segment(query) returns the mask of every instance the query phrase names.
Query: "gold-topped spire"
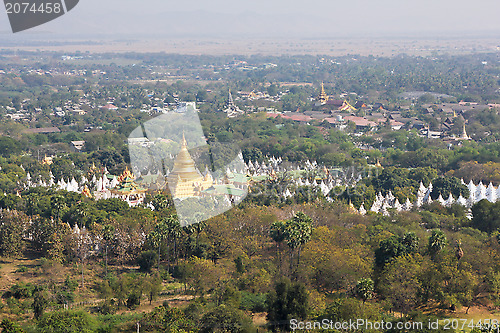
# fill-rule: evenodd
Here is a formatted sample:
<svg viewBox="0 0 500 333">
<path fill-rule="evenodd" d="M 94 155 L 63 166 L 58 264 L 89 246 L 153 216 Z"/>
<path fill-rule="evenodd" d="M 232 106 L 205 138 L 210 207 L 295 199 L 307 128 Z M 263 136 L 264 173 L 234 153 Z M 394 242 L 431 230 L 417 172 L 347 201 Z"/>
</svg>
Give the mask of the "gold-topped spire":
<svg viewBox="0 0 500 333">
<path fill-rule="evenodd" d="M 187 141 L 186 141 L 184 132 L 183 130 L 181 145 L 181 147 L 186 147 L 187 149 Z"/>
<path fill-rule="evenodd" d="M 127 165 L 126 167 L 122 174 L 118 179 L 118 180 L 120 183 L 124 181 L 127 178 L 133 179 L 135 178 L 131 171 L 127 168 L 129 167 Z"/>
<path fill-rule="evenodd" d="M 324 84 L 322 81 L 321 86 L 321 91 L 318 97 L 318 100 L 322 105 L 327 103 L 329 97 L 326 93 L 324 89 Z"/>
</svg>

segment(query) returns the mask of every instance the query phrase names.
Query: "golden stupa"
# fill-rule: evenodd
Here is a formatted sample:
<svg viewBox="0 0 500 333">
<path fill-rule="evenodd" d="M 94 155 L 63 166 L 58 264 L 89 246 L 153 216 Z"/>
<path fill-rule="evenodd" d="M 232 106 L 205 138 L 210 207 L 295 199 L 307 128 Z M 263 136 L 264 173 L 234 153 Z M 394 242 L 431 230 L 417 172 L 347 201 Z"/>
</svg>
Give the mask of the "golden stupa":
<svg viewBox="0 0 500 333">
<path fill-rule="evenodd" d="M 202 191 L 212 186 L 213 184 L 213 180 L 209 172 L 204 176 L 196 169 L 194 161 L 188 152 L 186 140 L 183 133 L 180 151 L 176 157 L 174 163 L 174 167 L 171 173 L 168 175 L 167 180 L 171 193 L 174 198 L 183 198 L 200 196 Z"/>
</svg>

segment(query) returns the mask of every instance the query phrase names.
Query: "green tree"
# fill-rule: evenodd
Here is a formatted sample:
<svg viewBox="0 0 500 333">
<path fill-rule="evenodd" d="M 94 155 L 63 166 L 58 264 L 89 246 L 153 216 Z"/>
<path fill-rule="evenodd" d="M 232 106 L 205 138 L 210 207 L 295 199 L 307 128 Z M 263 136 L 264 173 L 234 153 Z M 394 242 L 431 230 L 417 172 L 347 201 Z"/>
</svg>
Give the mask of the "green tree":
<svg viewBox="0 0 500 333">
<path fill-rule="evenodd" d="M 38 331 L 42 333 L 55 333 L 59 332 L 78 333 L 89 333 L 96 332 L 97 328 L 96 320 L 90 315 L 82 311 L 68 311 L 64 310 L 62 311 L 56 311 L 45 314 L 40 319 L 37 324 Z"/>
<path fill-rule="evenodd" d="M 362 278 L 356 285 L 355 290 L 356 296 L 362 300 L 363 304 L 369 299 L 373 297 L 374 289 L 374 282 L 372 279 L 368 278 Z"/>
<path fill-rule="evenodd" d="M 485 199 L 483 199 L 477 203 L 471 208 L 472 212 L 473 218 L 471 222 L 472 226 L 482 231 L 490 233 L 500 228 L 500 202 L 492 203 Z"/>
<path fill-rule="evenodd" d="M 158 259 L 158 255 L 155 251 L 151 250 L 147 251 L 145 251 L 141 252 L 137 258 L 137 261 L 140 267 L 140 270 L 146 272 L 150 272 L 152 268 L 156 263 Z"/>
<path fill-rule="evenodd" d="M 243 311 L 235 309 L 224 304 L 223 304 L 206 313 L 201 319 L 201 324 L 200 333 L 240 333 L 248 333 L 257 332 L 256 328 L 253 326 L 252 321 Z"/>
<path fill-rule="evenodd" d="M 181 309 L 162 306 L 160 306 L 145 314 L 143 318 L 140 321 L 140 326 L 141 332 L 157 332 L 174 333 L 197 332 L 197 327 L 194 321 L 185 314 Z"/>
<path fill-rule="evenodd" d="M 282 278 L 274 285 L 274 289 L 267 294 L 268 315 L 267 316 L 270 328 L 274 331 L 281 329 L 289 330 L 289 320 L 293 318 L 296 319 L 303 319 L 307 318 L 308 311 L 309 307 L 308 302 L 308 296 L 304 285 L 300 282 L 292 283 L 287 278 Z"/>
<path fill-rule="evenodd" d="M 23 239 L 23 236 L 27 228 L 28 223 L 25 215 L 16 211 L 0 211 L 0 255 L 5 256 L 16 256 L 21 254 L 25 246 Z"/>
<path fill-rule="evenodd" d="M 431 195 L 433 199 L 437 199 L 440 195 L 446 200 L 450 193 L 456 198 L 461 195 L 466 198 L 469 197 L 469 191 L 467 186 L 463 185 L 459 179 L 455 177 L 440 177 L 432 181 L 433 189 Z"/>
<path fill-rule="evenodd" d="M 443 250 L 446 245 L 447 241 L 446 236 L 442 230 L 436 229 L 432 231 L 432 232 L 428 242 L 428 250 L 431 255 L 432 258 L 436 258 L 437 255 Z"/>
<path fill-rule="evenodd" d="M 43 314 L 45 310 L 49 303 L 49 297 L 47 291 L 43 289 L 39 288 L 37 288 L 33 294 L 33 298 L 34 298 L 32 305 L 34 315 L 35 319 L 39 319 Z"/>
<path fill-rule="evenodd" d="M 276 242 L 277 246 L 277 252 L 279 267 L 278 265 L 279 271 L 280 273 L 282 268 L 281 248 L 281 244 L 285 241 L 286 237 L 286 223 L 283 221 L 276 221 L 271 225 L 270 230 L 270 235 L 272 239 Z"/>
<path fill-rule="evenodd" d="M 160 275 L 157 271 L 156 274 L 153 274 L 144 279 L 144 292 L 148 295 L 149 303 L 151 304 L 152 302 L 162 289 L 162 280 Z"/>
<path fill-rule="evenodd" d="M 403 313 L 408 313 L 418 305 L 418 294 L 421 288 L 420 282 L 418 278 L 421 269 L 422 259 L 421 255 L 415 254 L 417 255 L 404 255 L 396 258 L 385 266 L 378 284 L 378 287 L 382 296 L 386 298 L 391 302 L 394 309 Z"/>
<path fill-rule="evenodd" d="M 293 277 L 296 278 L 296 270 L 300 265 L 300 257 L 303 246 L 310 240 L 313 228 L 312 223 L 312 219 L 303 212 L 297 212 L 290 220 L 286 221 L 285 236 L 285 241 L 290 249 L 290 271 Z M 293 257 L 295 252 L 297 252 L 297 256 L 296 267 L 294 271 L 293 264 Z"/>
<path fill-rule="evenodd" d="M 413 233 L 407 233 L 402 237 L 392 236 L 380 242 L 379 247 L 375 251 L 375 262 L 378 267 L 382 268 L 393 259 L 406 254 L 413 253 L 418 249 L 418 240 Z"/>
</svg>

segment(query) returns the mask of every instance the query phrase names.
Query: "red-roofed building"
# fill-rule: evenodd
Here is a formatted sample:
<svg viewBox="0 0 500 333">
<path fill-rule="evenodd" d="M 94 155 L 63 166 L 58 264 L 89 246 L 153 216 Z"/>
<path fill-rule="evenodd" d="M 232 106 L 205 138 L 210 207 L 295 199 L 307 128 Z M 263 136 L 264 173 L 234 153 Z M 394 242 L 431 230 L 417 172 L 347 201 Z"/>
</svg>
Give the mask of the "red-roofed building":
<svg viewBox="0 0 500 333">
<path fill-rule="evenodd" d="M 119 108 L 112 104 L 108 104 L 102 107 L 102 108 L 110 110 L 116 110 Z"/>
<path fill-rule="evenodd" d="M 374 122 L 362 117 L 354 116 L 347 116 L 343 119 L 345 119 L 345 121 L 351 121 L 356 124 L 356 129 L 362 129 L 371 128 L 376 126 L 378 125 Z"/>
<path fill-rule="evenodd" d="M 393 130 L 400 130 L 403 125 L 404 127 L 404 123 L 391 119 L 390 118 L 390 123 L 392 131 Z M 387 121 L 387 119 L 385 118 L 378 118 L 374 120 L 381 126 L 383 126 Z"/>
<path fill-rule="evenodd" d="M 296 115 L 287 116 L 283 116 L 283 118 L 288 119 L 295 120 L 293 121 L 307 122 L 315 119 L 311 117 L 306 115 L 302 115 L 294 114 Z"/>
<path fill-rule="evenodd" d="M 289 119 L 294 121 L 307 122 L 311 121 L 316 119 L 303 114 L 291 113 L 283 114 L 271 113 L 267 113 L 267 117 L 268 117 L 274 118 L 281 117 L 284 119 Z"/>
</svg>

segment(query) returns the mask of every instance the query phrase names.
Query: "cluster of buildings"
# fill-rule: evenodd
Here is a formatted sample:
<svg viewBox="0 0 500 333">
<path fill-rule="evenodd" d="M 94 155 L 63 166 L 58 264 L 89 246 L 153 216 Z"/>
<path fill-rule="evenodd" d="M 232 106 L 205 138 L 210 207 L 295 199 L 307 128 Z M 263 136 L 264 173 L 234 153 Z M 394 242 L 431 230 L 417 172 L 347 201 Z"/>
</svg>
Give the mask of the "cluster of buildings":
<svg viewBox="0 0 500 333">
<path fill-rule="evenodd" d="M 314 100 L 314 106 L 312 110 L 301 112 L 286 111 L 282 112 L 268 112 L 267 116 L 273 118 L 279 117 L 312 125 L 328 125 L 333 128 L 344 129 L 350 125 L 354 126 L 356 131 L 365 132 L 384 127 L 388 127 L 392 130 L 413 129 L 417 130 L 421 136 L 433 139 L 441 139 L 451 144 L 459 144 L 464 140 L 471 140 L 465 128 L 467 122 L 463 116 L 466 112 L 477 110 L 491 109 L 500 107 L 496 104 L 482 104 L 461 102 L 457 103 L 425 104 L 423 114 L 431 116 L 438 122 L 439 128 L 431 128 L 430 124 L 424 121 L 422 117 L 408 116 L 400 111 L 390 111 L 385 109 L 381 103 L 376 103 L 368 106 L 360 100 L 353 105 L 344 99 L 334 99 L 326 94 L 323 83 L 320 93 Z M 453 131 L 453 127 L 460 123 L 461 131 Z"/>
<path fill-rule="evenodd" d="M 143 203 L 148 191 L 161 191 L 168 188 L 173 198 L 181 200 L 193 197 L 211 197 L 222 196 L 228 203 L 240 202 L 246 194 L 249 178 L 244 170 L 226 170 L 225 176 L 215 180 L 208 168 L 203 174 L 196 168 L 195 163 L 188 151 L 186 141 L 183 136 L 180 150 L 175 159 L 172 171 L 167 170 L 165 176 L 160 172 L 154 175 L 150 173 L 136 177 L 127 167 L 121 175 L 111 175 L 105 167 L 101 172 L 93 165 L 89 171 L 89 178 L 83 176 L 80 183 L 73 178 L 69 180 L 60 179 L 56 182 L 54 175 L 50 172 L 48 181 L 44 181 L 40 177 L 35 181 L 28 172 L 24 182 L 22 185 L 25 189 L 38 186 L 45 187 L 52 187 L 58 190 L 62 190 L 81 193 L 97 200 L 101 199 L 118 198 L 126 202 L 131 206 L 136 206 Z M 45 157 L 42 163 L 49 165 L 52 159 Z"/>
<path fill-rule="evenodd" d="M 162 190 L 168 187 L 174 199 L 182 200 L 193 197 L 213 197 L 220 196 L 229 203 L 240 202 L 247 193 L 249 185 L 263 181 L 276 181 L 280 176 L 287 175 L 287 179 L 279 190 L 278 195 L 285 199 L 293 197 L 305 187 L 315 189 L 324 195 L 328 201 L 333 201 L 330 195 L 335 188 L 346 185 L 353 186 L 363 178 L 361 174 L 348 175 L 339 169 L 320 168 L 316 161 L 307 161 L 301 166 L 284 163 L 281 158 L 269 157 L 266 162 L 249 161 L 239 170 L 227 168 L 223 178 L 215 179 L 207 169 L 203 174 L 196 168 L 195 163 L 188 151 L 186 141 L 183 137 L 180 151 L 175 158 L 173 169 L 164 176 L 160 173 L 134 176 L 128 168 L 119 176 L 112 175 L 105 169 L 100 173 L 93 165 L 90 171 L 91 177 L 82 177 L 81 181 L 60 179 L 57 182 L 51 172 L 47 183 L 41 179 L 34 180 L 28 172 L 24 184 L 25 188 L 40 186 L 81 193 L 96 199 L 120 198 L 131 206 L 142 204 L 148 191 Z M 368 211 L 388 215 L 391 210 L 399 211 L 408 211 L 436 201 L 447 207 L 456 204 L 469 208 L 481 200 L 485 199 L 493 203 L 500 200 L 500 187 L 492 184 L 485 185 L 481 182 L 476 185 L 471 181 L 466 185 L 462 179 L 462 184 L 467 186 L 469 193 L 468 197 L 459 196 L 455 198 L 451 193 L 445 198 L 440 194 L 434 201 L 431 197 L 433 186 L 431 182 L 426 188 L 421 182 L 414 202 L 408 198 L 402 203 L 389 191 L 385 196 L 379 192 L 370 208 L 365 207 L 363 202 L 358 210 L 351 205 L 352 209 L 363 215 Z"/>
<path fill-rule="evenodd" d="M 48 181 L 42 180 L 43 178 L 33 179 L 29 172 L 21 185 L 25 189 L 36 187 L 48 187 L 64 191 L 81 193 L 88 197 L 92 197 L 97 200 L 101 199 L 118 198 L 127 202 L 131 207 L 143 203 L 146 193 L 146 189 L 141 188 L 134 180 L 132 173 L 126 168 L 124 172 L 119 176 L 111 175 L 106 168 L 100 173 L 93 165 L 90 171 L 91 177 L 82 176 L 81 180 L 77 181 L 73 178 L 66 180 L 62 178 L 56 182 L 54 175 L 50 171 Z M 44 159 L 44 163 L 47 159 L 47 158 Z"/>
</svg>

